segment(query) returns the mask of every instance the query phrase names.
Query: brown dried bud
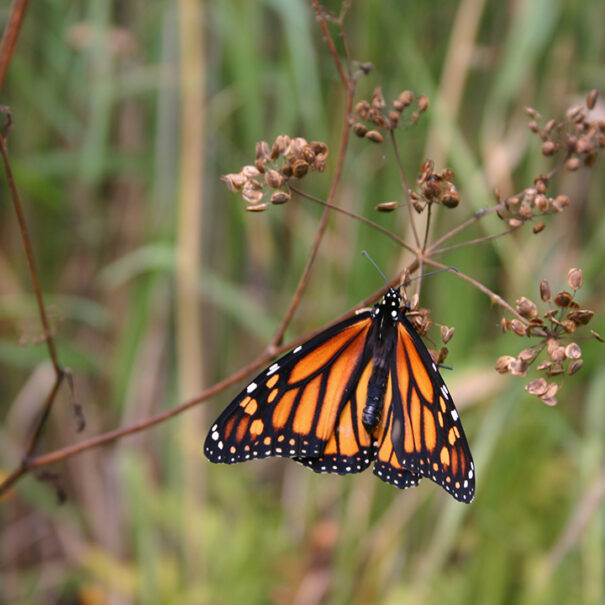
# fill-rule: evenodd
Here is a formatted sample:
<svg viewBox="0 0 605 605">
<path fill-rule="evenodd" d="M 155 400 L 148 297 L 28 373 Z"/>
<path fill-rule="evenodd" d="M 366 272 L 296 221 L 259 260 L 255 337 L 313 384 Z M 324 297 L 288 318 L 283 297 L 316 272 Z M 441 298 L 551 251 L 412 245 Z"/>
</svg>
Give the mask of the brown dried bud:
<svg viewBox="0 0 605 605">
<path fill-rule="evenodd" d="M 525 219 L 529 219 L 533 217 L 533 212 L 529 203 L 529 202 L 524 200 L 521 204 L 518 211 L 520 216 Z"/>
<path fill-rule="evenodd" d="M 285 153 L 291 143 L 291 138 L 287 135 L 278 135 L 276 138 L 271 150 L 271 159 L 274 160 Z"/>
<path fill-rule="evenodd" d="M 265 162 L 271 160 L 271 151 L 267 141 L 260 141 L 256 143 L 256 158 L 264 161 Z"/>
<path fill-rule="evenodd" d="M 597 89 L 593 89 L 588 95 L 586 101 L 586 105 L 589 110 L 591 110 L 595 107 L 598 96 L 598 91 Z"/>
<path fill-rule="evenodd" d="M 546 212 L 548 210 L 549 204 L 548 198 L 543 194 L 537 194 L 533 201 L 536 208 L 542 212 Z"/>
<path fill-rule="evenodd" d="M 401 100 L 398 99 L 393 102 L 393 106 L 396 111 L 400 113 L 402 112 L 405 107 L 405 106 Z"/>
<path fill-rule="evenodd" d="M 529 363 L 530 362 L 536 357 L 537 353 L 537 351 L 531 348 L 528 348 L 523 350 L 518 354 L 518 358 Z"/>
<path fill-rule="evenodd" d="M 460 202 L 460 196 L 455 187 L 452 184 L 447 192 L 444 193 L 441 199 L 442 204 L 448 208 L 454 208 L 458 206 Z"/>
<path fill-rule="evenodd" d="M 540 295 L 543 302 L 547 302 L 551 300 L 551 289 L 548 281 L 546 280 L 541 280 L 539 288 L 540 290 Z"/>
<path fill-rule="evenodd" d="M 524 361 L 517 358 L 512 361 L 509 366 L 509 370 L 512 376 L 526 376 L 528 369 L 528 364 Z"/>
<path fill-rule="evenodd" d="M 412 91 L 406 90 L 401 93 L 400 94 L 398 100 L 402 103 L 404 107 L 406 107 L 412 104 L 414 100 L 414 94 Z"/>
<path fill-rule="evenodd" d="M 500 329 L 502 333 L 506 333 L 506 332 L 508 329 L 509 323 L 510 323 L 506 318 L 502 317 L 500 321 Z"/>
<path fill-rule="evenodd" d="M 231 173 L 226 175 L 221 176 L 221 180 L 225 183 L 228 189 L 231 193 L 235 193 L 241 190 L 247 179 L 243 174 L 239 173 Z"/>
<path fill-rule="evenodd" d="M 552 407 L 553 406 L 557 405 L 558 401 L 555 397 L 551 397 L 544 396 L 540 397 L 540 399 L 543 403 Z"/>
<path fill-rule="evenodd" d="M 569 206 L 570 202 L 569 197 L 565 195 L 560 195 L 555 198 L 552 204 L 556 211 L 561 212 L 565 210 Z"/>
<path fill-rule="evenodd" d="M 534 120 L 530 120 L 528 124 L 528 128 L 533 132 L 535 133 L 539 133 L 540 131 L 540 129 L 536 121 Z"/>
<path fill-rule="evenodd" d="M 373 108 L 370 111 L 369 116 L 371 120 L 374 124 L 380 128 L 385 128 L 387 124 L 385 119 L 380 110 Z"/>
<path fill-rule="evenodd" d="M 364 137 L 367 131 L 367 127 L 363 124 L 359 122 L 355 122 L 352 127 L 353 130 L 355 134 L 359 137 Z"/>
<path fill-rule="evenodd" d="M 400 118 L 399 113 L 393 110 L 389 110 L 388 115 L 389 120 L 392 128 L 396 127 L 398 123 Z"/>
<path fill-rule="evenodd" d="M 505 355 L 498 358 L 495 367 L 496 371 L 502 374 L 506 374 L 509 370 L 510 366 L 515 360 L 515 358 L 509 355 Z"/>
<path fill-rule="evenodd" d="M 542 151 L 543 155 L 547 156 L 551 156 L 552 155 L 558 150 L 558 146 L 556 142 L 549 140 L 548 140 L 543 143 L 542 147 Z"/>
<path fill-rule="evenodd" d="M 368 131 L 365 135 L 365 139 L 366 138 L 371 141 L 377 143 L 381 143 L 385 140 L 384 139 L 382 135 L 379 131 L 375 130 L 370 130 L 372 131 Z"/>
<path fill-rule="evenodd" d="M 310 149 L 312 150 L 316 157 L 316 159 L 326 159 L 328 155 L 329 151 L 327 144 L 321 141 L 312 141 L 309 145 Z"/>
<path fill-rule="evenodd" d="M 441 326 L 441 335 L 442 341 L 445 345 L 446 344 L 450 341 L 453 336 L 455 331 L 454 327 Z"/>
<path fill-rule="evenodd" d="M 600 342 L 605 342 L 605 339 L 597 332 L 593 330 L 590 330 L 591 335 Z"/>
<path fill-rule="evenodd" d="M 525 324 L 521 321 L 517 319 L 512 319 L 509 327 L 511 331 L 520 336 L 525 336 L 526 334 L 526 328 Z"/>
<path fill-rule="evenodd" d="M 537 119 L 541 119 L 541 114 L 536 110 L 528 106 L 527 105 L 524 109 L 527 115 L 532 118 Z"/>
<path fill-rule="evenodd" d="M 269 204 L 265 203 L 261 203 L 261 204 L 254 205 L 250 205 L 245 207 L 245 210 L 251 212 L 261 212 L 267 209 Z"/>
<path fill-rule="evenodd" d="M 568 273 L 568 284 L 572 290 L 576 291 L 582 286 L 583 280 L 583 274 L 581 269 L 576 268 L 572 268 Z"/>
<path fill-rule="evenodd" d="M 545 223 L 541 222 L 539 223 L 537 223 L 532 229 L 534 234 L 540 233 L 540 232 L 544 230 L 545 226 Z"/>
<path fill-rule="evenodd" d="M 580 370 L 583 365 L 583 360 L 581 359 L 577 359 L 570 364 L 568 368 L 568 374 L 571 375 L 575 374 L 576 372 Z"/>
<path fill-rule="evenodd" d="M 576 326 L 582 326 L 588 324 L 594 315 L 594 312 L 591 310 L 578 310 L 568 313 L 568 319 L 572 321 Z"/>
<path fill-rule="evenodd" d="M 521 297 L 516 300 L 516 306 L 517 310 L 524 318 L 529 319 L 536 317 L 538 312 L 537 307 L 532 301 L 525 297 Z"/>
<path fill-rule="evenodd" d="M 576 324 L 572 321 L 568 319 L 566 319 L 561 322 L 562 326 L 566 332 L 570 334 L 576 331 Z"/>
<path fill-rule="evenodd" d="M 425 95 L 420 95 L 417 100 L 418 112 L 422 113 L 428 109 L 429 105 L 429 100 L 427 96 Z"/>
<path fill-rule="evenodd" d="M 283 191 L 276 191 L 271 195 L 270 202 L 273 204 L 281 204 L 285 203 L 291 199 L 290 193 Z"/>
<path fill-rule="evenodd" d="M 258 204 L 262 200 L 263 196 L 263 192 L 252 188 L 248 188 L 243 190 L 242 194 L 242 198 L 249 204 Z"/>
<path fill-rule="evenodd" d="M 565 168 L 569 171 L 576 171 L 580 166 L 580 162 L 578 158 L 573 157 L 566 161 Z"/>
<path fill-rule="evenodd" d="M 572 342 L 565 347 L 565 356 L 569 359 L 579 359 L 582 354 L 581 348 L 577 344 Z"/>
<path fill-rule="evenodd" d="M 525 387 L 526 392 L 532 395 L 541 396 L 545 394 L 547 390 L 547 383 L 546 379 L 542 378 L 538 378 L 528 383 Z"/>
<path fill-rule="evenodd" d="M 283 175 L 278 171 L 274 169 L 269 169 L 265 174 L 265 181 L 268 186 L 272 188 L 276 189 L 282 186 L 285 180 Z"/>
<path fill-rule="evenodd" d="M 541 371 L 549 368 L 552 366 L 552 362 L 550 361 L 543 361 L 537 366 L 536 370 Z"/>
<path fill-rule="evenodd" d="M 540 178 L 535 182 L 536 190 L 539 194 L 545 194 L 547 189 L 547 182 L 541 178 Z"/>
<path fill-rule="evenodd" d="M 305 176 L 308 172 L 309 164 L 303 160 L 297 160 L 292 167 L 293 175 L 297 178 L 301 178 Z"/>
<path fill-rule="evenodd" d="M 382 212 L 390 212 L 396 209 L 399 205 L 399 203 L 395 201 L 390 201 L 392 202 L 386 202 L 380 203 L 375 206 L 375 210 Z"/>
<path fill-rule="evenodd" d="M 379 109 L 384 108 L 386 104 L 382 90 L 383 89 L 379 86 L 374 89 L 372 96 L 371 104 L 373 108 Z"/>
<path fill-rule="evenodd" d="M 260 172 L 256 166 L 252 165 L 247 165 L 243 167 L 242 172 L 243 175 L 248 178 L 252 178 L 256 177 L 260 175 Z"/>
<path fill-rule="evenodd" d="M 284 164 L 281 169 L 281 173 L 287 178 L 291 177 L 293 174 L 292 170 L 292 166 L 289 164 Z"/>
<path fill-rule="evenodd" d="M 565 308 L 569 306 L 573 299 L 573 296 L 569 292 L 565 291 L 561 291 L 554 297 L 554 302 L 558 307 Z"/>
<path fill-rule="evenodd" d="M 358 117 L 363 120 L 367 120 L 369 115 L 370 105 L 367 101 L 363 100 L 357 103 L 355 107 L 355 112 Z"/>
<path fill-rule="evenodd" d="M 259 158 L 257 158 L 254 164 L 261 174 L 265 174 L 265 163 L 263 159 Z"/>
<path fill-rule="evenodd" d="M 507 223 L 511 228 L 515 229 L 520 227 L 523 223 L 524 222 L 520 220 L 515 218 L 507 219 Z"/>
<path fill-rule="evenodd" d="M 563 362 L 566 356 L 565 353 L 565 347 L 559 345 L 559 346 L 554 347 L 549 351 L 549 355 L 553 362 Z"/>
</svg>

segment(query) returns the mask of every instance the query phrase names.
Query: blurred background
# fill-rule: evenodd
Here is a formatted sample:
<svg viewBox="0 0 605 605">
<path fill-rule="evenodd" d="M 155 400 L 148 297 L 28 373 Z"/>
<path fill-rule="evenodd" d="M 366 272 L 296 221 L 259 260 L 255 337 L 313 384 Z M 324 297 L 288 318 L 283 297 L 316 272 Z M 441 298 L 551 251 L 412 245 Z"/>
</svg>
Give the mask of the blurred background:
<svg viewBox="0 0 605 605">
<path fill-rule="evenodd" d="M 322 209 L 304 200 L 248 214 L 240 197 L 229 194 L 219 177 L 254 161 L 254 142 L 284 134 L 327 142 L 331 153 L 326 172 L 305 179 L 304 190 L 326 199 L 343 122 L 344 93 L 309 3 L 299 0 L 197 2 L 160 0 L 108 2 L 55 0 L 30 3 L 0 102 L 10 106 L 14 122 L 9 141 L 14 173 L 24 205 L 62 364 L 71 368 L 88 424 L 78 435 L 66 388 L 59 396 L 37 452 L 46 452 L 175 407 L 255 359 L 273 337 L 305 266 Z M 448 273 L 424 281 L 422 303 L 437 321 L 456 328 L 445 377 L 460 411 L 477 466 L 477 495 L 470 507 L 457 503 L 430 480 L 404 492 L 378 481 L 370 471 L 350 477 L 316 475 L 286 460 L 268 460 L 233 466 L 209 465 L 201 451 L 208 425 L 243 385 L 237 385 L 168 423 L 52 466 L 68 499 L 59 506 L 54 488 L 27 475 L 0 503 L 0 603 L 121 604 L 274 603 L 321 604 L 605 603 L 605 530 L 605 434 L 603 345 L 579 335 L 585 364 L 579 374 L 564 378 L 554 409 L 525 394 L 523 381 L 493 371 L 498 355 L 516 354 L 528 344 L 498 329 L 501 312 L 480 292 Z M 511 196 L 554 165 L 540 154 L 541 141 L 528 130 L 524 105 L 535 107 L 546 119 L 559 118 L 594 87 L 605 93 L 605 4 L 600 0 L 353 2 L 345 26 L 353 60 L 373 62 L 375 69 L 358 83 L 358 98 L 368 98 L 378 84 L 390 100 L 406 88 L 429 96 L 432 105 L 417 126 L 399 134 L 402 162 L 412 182 L 426 156 L 454 170 L 462 201 L 457 210 L 436 214 L 435 234 L 444 233 L 492 202 L 494 187 Z M 580 305 L 598 312 L 590 327 L 604 334 L 605 185 L 602 157 L 593 168 L 558 174 L 549 193 L 569 195 L 573 205 L 534 236 L 529 227 L 496 242 L 458 250 L 441 259 L 489 286 L 511 303 L 521 295 L 537 300 L 539 279 L 549 279 L 554 291 L 565 288 L 569 268 L 584 269 Z M 0 474 L 6 475 L 17 465 L 35 416 L 53 380 L 4 172 L 0 194 Z M 410 258 L 382 234 L 343 215 L 332 215 L 305 295 L 285 338 L 296 338 L 340 315 L 381 286 L 382 280 L 360 253 L 365 248 L 391 278 Z M 405 235 L 407 212 L 376 215 L 374 204 L 402 198 L 391 149 L 352 137 L 336 203 Z M 492 217 L 480 223 L 469 238 L 499 232 L 503 224 Z M 4 28 L 10 6 L 0 5 L 0 23 Z"/>
</svg>

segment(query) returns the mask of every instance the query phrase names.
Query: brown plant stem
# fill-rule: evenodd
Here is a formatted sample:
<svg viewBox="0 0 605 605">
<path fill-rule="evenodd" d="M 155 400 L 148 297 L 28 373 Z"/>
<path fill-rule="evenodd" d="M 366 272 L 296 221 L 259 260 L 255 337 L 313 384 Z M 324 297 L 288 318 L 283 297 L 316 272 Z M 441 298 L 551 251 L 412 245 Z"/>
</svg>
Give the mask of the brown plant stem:
<svg viewBox="0 0 605 605">
<path fill-rule="evenodd" d="M 22 23 L 30 0 L 14 0 L 10 10 L 10 13 L 5 27 L 0 45 L 0 95 L 1 95 L 7 71 L 21 28 Z"/>
</svg>

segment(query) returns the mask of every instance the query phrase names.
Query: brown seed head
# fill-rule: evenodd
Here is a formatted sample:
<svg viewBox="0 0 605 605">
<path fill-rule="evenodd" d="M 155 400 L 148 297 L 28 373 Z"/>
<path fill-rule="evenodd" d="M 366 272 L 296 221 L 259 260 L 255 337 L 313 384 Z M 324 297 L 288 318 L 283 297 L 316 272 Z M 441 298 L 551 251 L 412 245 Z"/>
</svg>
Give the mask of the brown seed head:
<svg viewBox="0 0 605 605">
<path fill-rule="evenodd" d="M 242 192 L 242 197 L 246 203 L 254 205 L 258 204 L 262 200 L 263 196 L 262 191 L 251 188 L 247 188 L 249 189 L 244 188 Z"/>
<path fill-rule="evenodd" d="M 549 202 L 547 197 L 543 194 L 537 194 L 533 201 L 535 206 L 539 211 L 543 213 L 547 211 L 549 207 Z"/>
<path fill-rule="evenodd" d="M 256 143 L 256 158 L 264 161 L 265 163 L 271 159 L 271 149 L 270 149 L 267 141 L 260 141 Z"/>
<path fill-rule="evenodd" d="M 569 171 L 576 171 L 580 166 L 580 162 L 578 158 L 574 157 L 573 157 L 566 161 L 565 168 Z"/>
<path fill-rule="evenodd" d="M 221 180 L 225 183 L 228 189 L 231 193 L 235 193 L 239 191 L 244 185 L 247 179 L 243 174 L 239 173 L 232 173 L 221 176 Z"/>
<path fill-rule="evenodd" d="M 306 175 L 309 169 L 309 165 L 306 161 L 302 160 L 296 160 L 292 167 L 293 176 L 300 179 Z"/>
<path fill-rule="evenodd" d="M 271 196 L 270 200 L 272 204 L 282 204 L 287 202 L 291 199 L 290 193 L 283 191 L 275 191 Z"/>
<path fill-rule="evenodd" d="M 511 331 L 520 336 L 526 336 L 526 325 L 521 321 L 517 319 L 513 319 L 510 323 L 509 327 Z"/>
<path fill-rule="evenodd" d="M 573 342 L 568 344 L 565 348 L 565 356 L 566 358 L 575 360 L 580 358 L 582 354 L 581 348 L 577 344 Z"/>
<path fill-rule="evenodd" d="M 566 308 L 572 303 L 573 297 L 569 292 L 565 291 L 561 291 L 555 296 L 554 301 L 555 305 L 562 308 Z"/>
<path fill-rule="evenodd" d="M 571 311 L 568 315 L 568 319 L 572 321 L 576 326 L 582 326 L 588 324 L 594 315 L 594 312 L 591 310 L 577 310 Z"/>
<path fill-rule="evenodd" d="M 556 142 L 549 140 L 548 140 L 543 143 L 542 147 L 542 151 L 543 155 L 548 156 L 550 156 L 554 154 L 558 150 L 558 146 Z"/>
<path fill-rule="evenodd" d="M 539 119 L 542 117 L 540 113 L 532 107 L 526 106 L 524 109 L 527 115 L 532 118 L 540 120 Z"/>
<path fill-rule="evenodd" d="M 557 211 L 561 212 L 569 206 L 570 202 L 569 197 L 565 195 L 558 195 L 553 202 L 553 206 Z"/>
<path fill-rule="evenodd" d="M 544 230 L 545 226 L 545 223 L 541 222 L 539 223 L 537 223 L 532 229 L 534 234 L 540 233 L 540 232 Z"/>
<path fill-rule="evenodd" d="M 400 117 L 398 112 L 393 110 L 389 110 L 388 115 L 391 129 L 392 128 L 396 127 L 399 121 Z"/>
<path fill-rule="evenodd" d="M 386 202 L 380 203 L 375 206 L 375 210 L 382 212 L 391 212 L 396 209 L 399 205 L 399 203 L 395 201 L 390 201 L 392 202 Z"/>
<path fill-rule="evenodd" d="M 590 330 L 591 335 L 600 342 L 605 342 L 605 339 L 597 332 L 593 330 Z"/>
<path fill-rule="evenodd" d="M 456 189 L 454 185 L 450 183 L 446 190 L 441 199 L 442 204 L 448 208 L 454 208 L 458 206 L 460 202 L 460 196 Z"/>
<path fill-rule="evenodd" d="M 384 139 L 382 135 L 379 131 L 375 130 L 370 130 L 365 134 L 365 138 L 375 143 L 381 143 L 385 140 Z"/>
<path fill-rule="evenodd" d="M 405 107 L 402 101 L 398 99 L 393 102 L 393 106 L 395 110 L 399 113 L 401 113 Z"/>
<path fill-rule="evenodd" d="M 515 218 L 507 219 L 507 223 L 511 228 L 515 229 L 520 227 L 523 225 L 523 221 L 520 220 Z"/>
<path fill-rule="evenodd" d="M 357 103 L 354 110 L 357 116 L 362 120 L 367 120 L 369 115 L 370 108 L 370 104 L 366 100 L 362 100 Z"/>
<path fill-rule="evenodd" d="M 442 341 L 445 345 L 446 344 L 450 341 L 453 336 L 455 331 L 454 327 L 441 326 L 441 335 Z"/>
<path fill-rule="evenodd" d="M 251 212 L 260 212 L 264 211 L 268 208 L 268 204 L 266 203 L 260 203 L 262 204 L 250 205 L 246 206 L 244 210 Z"/>
<path fill-rule="evenodd" d="M 518 354 L 518 358 L 529 363 L 530 362 L 537 356 L 537 351 L 531 348 L 528 348 L 523 350 Z"/>
<path fill-rule="evenodd" d="M 505 355 L 498 358 L 495 368 L 498 372 L 502 374 L 506 374 L 509 370 L 510 366 L 515 360 L 515 358 L 509 355 Z"/>
<path fill-rule="evenodd" d="M 576 268 L 572 268 L 568 273 L 568 284 L 572 290 L 576 291 L 582 286 L 583 280 L 583 274 L 581 269 Z"/>
<path fill-rule="evenodd" d="M 556 123 L 554 119 L 550 119 L 546 124 L 544 129 L 546 133 L 550 133 L 555 125 Z"/>
<path fill-rule="evenodd" d="M 386 106 L 386 104 L 382 90 L 383 89 L 379 86 L 374 89 L 372 96 L 371 103 L 372 107 L 377 109 L 381 109 Z"/>
<path fill-rule="evenodd" d="M 586 105 L 589 110 L 591 110 L 595 107 L 598 96 L 598 91 L 597 89 L 593 89 L 588 95 L 586 101 Z"/>
<path fill-rule="evenodd" d="M 545 394 L 547 390 L 547 383 L 546 379 L 542 378 L 538 378 L 533 380 L 526 385 L 525 389 L 528 393 L 532 395 L 541 396 Z"/>
<path fill-rule="evenodd" d="M 524 361 L 517 358 L 511 362 L 509 366 L 509 370 L 512 376 L 526 376 L 528 369 L 528 364 Z"/>
<path fill-rule="evenodd" d="M 568 374 L 571 375 L 575 374 L 583 365 L 583 361 L 582 359 L 578 359 L 576 360 L 575 360 L 571 363 L 570 364 L 568 368 Z"/>
<path fill-rule="evenodd" d="M 535 133 L 539 133 L 540 131 L 540 129 L 537 122 L 534 120 L 530 120 L 528 124 L 528 128 L 531 129 L 529 130 Z"/>
<path fill-rule="evenodd" d="M 420 95 L 417 100 L 418 112 L 422 113 L 428 109 L 429 105 L 429 100 L 427 96 L 425 95 Z"/>
<path fill-rule="evenodd" d="M 400 94 L 398 100 L 403 104 L 404 108 L 412 104 L 414 100 L 414 94 L 412 91 L 406 90 L 401 93 Z"/>
<path fill-rule="evenodd" d="M 275 189 L 279 188 L 283 185 L 285 180 L 283 175 L 278 171 L 274 169 L 269 169 L 264 176 L 266 184 L 270 187 Z"/>
<path fill-rule="evenodd" d="M 529 319 L 536 317 L 538 312 L 537 307 L 532 301 L 525 297 L 521 297 L 516 300 L 516 306 L 517 310 L 524 318 Z"/>
<path fill-rule="evenodd" d="M 551 297 L 551 289 L 548 281 L 546 280 L 541 280 L 539 288 L 540 290 L 540 295 L 543 302 L 547 302 L 550 301 Z"/>
</svg>

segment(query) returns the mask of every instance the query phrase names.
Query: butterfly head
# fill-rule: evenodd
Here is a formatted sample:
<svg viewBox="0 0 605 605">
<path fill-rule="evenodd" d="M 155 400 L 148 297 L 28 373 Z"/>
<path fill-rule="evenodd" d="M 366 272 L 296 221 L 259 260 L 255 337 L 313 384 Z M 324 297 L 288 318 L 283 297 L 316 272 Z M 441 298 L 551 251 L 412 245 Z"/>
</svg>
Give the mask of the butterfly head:
<svg viewBox="0 0 605 605">
<path fill-rule="evenodd" d="M 402 297 L 396 289 L 389 287 L 380 301 L 375 304 L 373 314 L 375 318 L 390 318 L 394 323 L 398 318 L 400 313 L 400 309 Z"/>
</svg>

